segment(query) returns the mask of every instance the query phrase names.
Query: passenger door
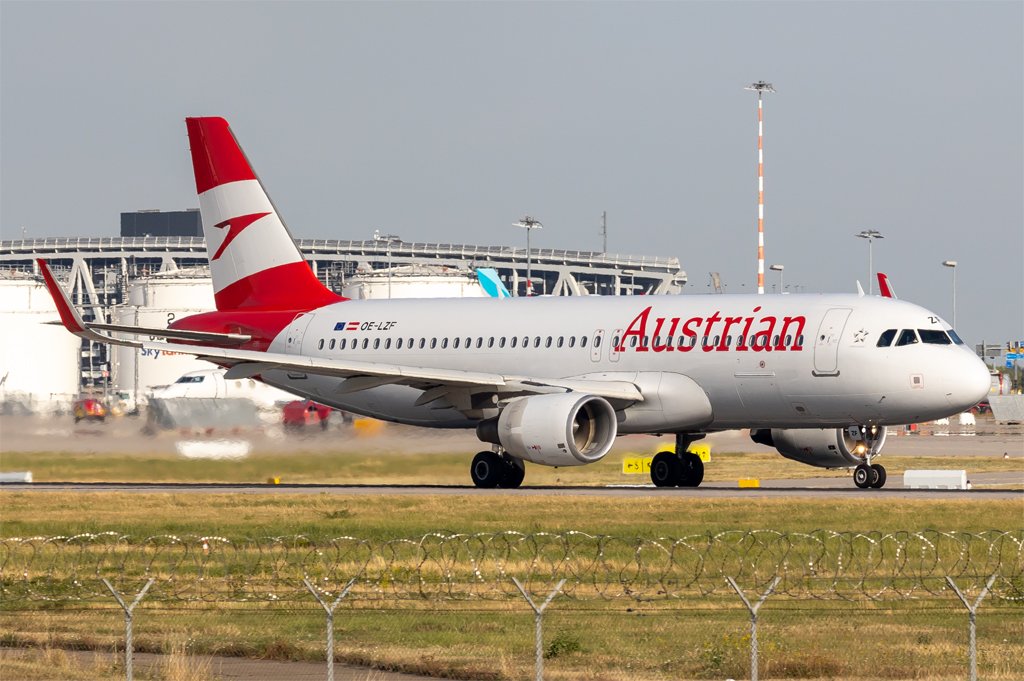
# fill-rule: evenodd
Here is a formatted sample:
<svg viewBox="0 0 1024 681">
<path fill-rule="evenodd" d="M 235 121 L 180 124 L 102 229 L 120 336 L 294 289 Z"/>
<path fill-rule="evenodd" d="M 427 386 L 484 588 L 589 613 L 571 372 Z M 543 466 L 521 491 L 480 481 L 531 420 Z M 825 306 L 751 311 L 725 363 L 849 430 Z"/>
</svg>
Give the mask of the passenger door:
<svg viewBox="0 0 1024 681">
<path fill-rule="evenodd" d="M 838 366 L 838 352 L 840 340 L 848 318 L 852 311 L 850 308 L 834 308 L 827 311 L 820 325 L 815 337 L 814 354 L 814 376 L 838 376 L 840 372 Z"/>
</svg>

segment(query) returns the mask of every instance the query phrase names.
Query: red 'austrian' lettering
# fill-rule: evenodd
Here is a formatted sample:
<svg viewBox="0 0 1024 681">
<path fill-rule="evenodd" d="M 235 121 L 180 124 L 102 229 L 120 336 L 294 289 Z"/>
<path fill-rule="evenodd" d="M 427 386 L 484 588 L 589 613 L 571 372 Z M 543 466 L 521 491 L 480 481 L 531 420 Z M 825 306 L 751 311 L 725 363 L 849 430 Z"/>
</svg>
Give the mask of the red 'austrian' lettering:
<svg viewBox="0 0 1024 681">
<path fill-rule="evenodd" d="M 696 346 L 698 337 L 703 333 L 704 340 L 701 344 L 703 352 L 720 352 L 733 350 L 740 352 L 803 351 L 802 343 L 806 317 L 802 315 L 779 317 L 772 315 L 758 315 L 762 308 L 757 305 L 747 317 L 729 316 L 723 318 L 719 310 L 706 317 L 692 317 L 684 321 L 678 317 L 655 317 L 651 320 L 653 306 L 647 306 L 631 321 L 613 351 L 622 353 L 630 349 L 640 352 L 690 351 Z M 733 346 L 732 337 L 734 328 L 739 330 Z M 653 327 L 653 333 L 649 335 L 648 326 Z M 668 327 L 664 337 L 661 332 Z M 681 333 L 676 335 L 677 328 Z M 720 338 L 715 342 L 716 335 Z"/>
</svg>

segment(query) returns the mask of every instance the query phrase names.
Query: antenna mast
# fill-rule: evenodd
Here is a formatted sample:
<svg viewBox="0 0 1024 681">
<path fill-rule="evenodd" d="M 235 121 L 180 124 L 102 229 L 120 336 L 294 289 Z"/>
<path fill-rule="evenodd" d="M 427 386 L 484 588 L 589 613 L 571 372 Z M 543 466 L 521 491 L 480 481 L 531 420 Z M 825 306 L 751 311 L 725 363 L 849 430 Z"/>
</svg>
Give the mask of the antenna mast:
<svg viewBox="0 0 1024 681">
<path fill-rule="evenodd" d="M 758 263 L 757 278 L 758 294 L 764 294 L 764 193 L 763 170 L 763 93 L 775 93 L 772 84 L 762 81 L 758 81 L 746 87 L 746 90 L 756 91 L 758 95 L 758 218 L 757 222 L 758 230 Z"/>
</svg>

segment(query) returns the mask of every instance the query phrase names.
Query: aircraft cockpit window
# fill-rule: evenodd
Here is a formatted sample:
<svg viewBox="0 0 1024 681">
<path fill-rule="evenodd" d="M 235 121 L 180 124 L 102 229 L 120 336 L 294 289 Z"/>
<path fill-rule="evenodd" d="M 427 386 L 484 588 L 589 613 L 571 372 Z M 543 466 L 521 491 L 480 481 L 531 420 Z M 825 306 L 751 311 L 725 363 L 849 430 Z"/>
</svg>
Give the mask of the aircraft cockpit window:
<svg viewBox="0 0 1024 681">
<path fill-rule="evenodd" d="M 889 347 L 896 335 L 897 331 L 896 329 L 890 329 L 885 331 L 881 334 L 877 343 L 877 347 Z"/>
<path fill-rule="evenodd" d="M 950 329 L 948 332 L 949 337 L 950 337 L 954 344 L 959 345 L 964 345 L 963 340 L 958 336 L 954 330 Z"/>
<path fill-rule="evenodd" d="M 204 376 L 192 376 L 186 375 L 181 377 L 175 382 L 183 384 L 187 383 L 200 383 L 204 381 Z"/>
<path fill-rule="evenodd" d="M 923 343 L 927 344 L 946 345 L 951 344 L 951 341 L 944 331 L 938 330 L 919 329 L 918 333 Z"/>
<path fill-rule="evenodd" d="M 915 344 L 919 342 L 917 335 L 913 329 L 901 331 L 896 344 L 897 347 Z"/>
</svg>

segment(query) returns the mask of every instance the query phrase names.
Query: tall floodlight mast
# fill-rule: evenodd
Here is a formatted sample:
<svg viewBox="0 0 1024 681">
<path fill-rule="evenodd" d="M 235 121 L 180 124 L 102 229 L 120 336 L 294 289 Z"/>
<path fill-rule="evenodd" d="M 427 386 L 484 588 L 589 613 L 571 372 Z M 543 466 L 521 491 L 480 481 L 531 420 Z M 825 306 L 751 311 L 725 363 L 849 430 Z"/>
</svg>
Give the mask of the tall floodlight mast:
<svg viewBox="0 0 1024 681">
<path fill-rule="evenodd" d="M 776 92 L 771 83 L 767 83 L 763 81 L 758 81 L 746 87 L 746 90 L 756 91 L 758 95 L 758 217 L 757 221 L 758 231 L 758 269 L 757 278 L 758 294 L 764 294 L 764 192 L 763 169 L 763 94 Z"/>
<path fill-rule="evenodd" d="M 526 229 L 527 237 L 527 245 L 526 254 L 527 258 L 526 285 L 526 295 L 531 297 L 532 293 L 530 234 L 533 229 L 541 229 L 543 226 L 541 222 L 530 216 L 526 215 L 513 225 Z"/>
</svg>

